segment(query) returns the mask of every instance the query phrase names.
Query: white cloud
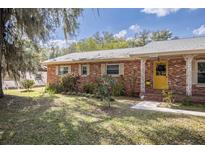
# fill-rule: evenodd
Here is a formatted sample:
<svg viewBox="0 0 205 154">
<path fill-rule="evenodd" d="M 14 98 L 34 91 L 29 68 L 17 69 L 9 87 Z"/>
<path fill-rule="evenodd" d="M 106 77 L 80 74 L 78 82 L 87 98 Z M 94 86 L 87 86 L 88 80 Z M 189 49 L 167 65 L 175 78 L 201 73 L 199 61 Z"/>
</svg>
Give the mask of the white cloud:
<svg viewBox="0 0 205 154">
<path fill-rule="evenodd" d="M 197 8 L 188 8 L 192 11 L 193 9 L 193 11 L 199 9 Z"/>
<path fill-rule="evenodd" d="M 140 11 L 143 12 L 147 14 L 154 14 L 159 17 L 161 17 L 171 14 L 169 13 L 174 13 L 180 10 L 179 8 L 146 8 Z"/>
<path fill-rule="evenodd" d="M 129 37 L 125 39 L 128 41 L 134 40 L 134 38 L 133 37 Z"/>
<path fill-rule="evenodd" d="M 129 28 L 130 30 L 136 33 L 140 32 L 142 30 L 140 26 L 137 24 L 133 25 L 132 24 Z"/>
<path fill-rule="evenodd" d="M 193 30 L 193 34 L 195 35 L 199 35 L 197 36 L 201 35 L 205 35 L 205 25 L 202 25 L 198 28 Z"/>
<path fill-rule="evenodd" d="M 118 33 L 114 35 L 114 37 L 119 38 L 124 38 L 126 36 L 127 32 L 127 30 L 123 30 Z"/>
<path fill-rule="evenodd" d="M 76 42 L 75 40 L 63 40 L 57 39 L 55 40 L 51 40 L 45 45 L 48 47 L 52 47 L 52 46 L 56 47 L 63 48 L 69 47 L 70 44 Z"/>
</svg>

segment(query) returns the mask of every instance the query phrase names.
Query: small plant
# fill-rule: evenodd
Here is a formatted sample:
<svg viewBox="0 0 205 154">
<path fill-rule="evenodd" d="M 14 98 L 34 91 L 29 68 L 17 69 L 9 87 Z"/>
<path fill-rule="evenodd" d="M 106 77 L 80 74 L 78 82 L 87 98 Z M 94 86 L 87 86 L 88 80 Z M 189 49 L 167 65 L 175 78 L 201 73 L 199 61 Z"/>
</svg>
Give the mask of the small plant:
<svg viewBox="0 0 205 154">
<path fill-rule="evenodd" d="M 58 83 L 54 83 L 56 84 L 51 84 L 47 86 L 46 85 L 45 92 L 46 92 L 51 95 L 53 94 L 62 92 L 62 86 Z"/>
<path fill-rule="evenodd" d="M 68 75 L 63 76 L 60 81 L 60 83 L 62 87 L 64 92 L 78 92 L 79 88 L 79 83 L 80 77 L 79 75 L 71 74 L 66 74 Z"/>
<path fill-rule="evenodd" d="M 125 94 L 125 85 L 123 77 L 121 76 L 122 77 L 118 80 L 115 80 L 114 83 L 112 90 L 112 95 L 117 96 L 124 96 Z"/>
<path fill-rule="evenodd" d="M 54 84 L 50 84 L 52 85 L 48 85 L 45 87 L 45 91 L 43 91 L 51 95 L 57 93 L 57 89 L 55 85 L 54 87 Z"/>
<path fill-rule="evenodd" d="M 85 93 L 94 94 L 96 89 L 96 84 L 92 83 L 87 83 L 83 85 L 83 90 Z"/>
<path fill-rule="evenodd" d="M 188 96 L 184 98 L 182 102 L 183 105 L 187 106 L 191 106 L 192 104 L 192 97 L 190 96 Z"/>
<path fill-rule="evenodd" d="M 21 82 L 22 87 L 26 89 L 26 91 L 30 91 L 30 89 L 34 86 L 35 82 L 32 80 L 26 79 L 22 81 Z"/>
<path fill-rule="evenodd" d="M 56 93 L 57 93 L 55 89 L 48 89 L 46 92 L 50 95 L 52 95 Z"/>
<path fill-rule="evenodd" d="M 99 99 L 105 100 L 108 104 L 109 109 L 111 107 L 111 103 L 112 97 L 111 99 L 112 94 L 112 90 L 114 83 L 114 81 L 112 77 L 108 76 L 103 76 L 101 77 L 96 80 L 97 86 L 97 96 L 101 98 Z"/>
<path fill-rule="evenodd" d="M 162 90 L 163 102 L 172 103 L 174 102 L 173 92 L 170 90 Z"/>
</svg>

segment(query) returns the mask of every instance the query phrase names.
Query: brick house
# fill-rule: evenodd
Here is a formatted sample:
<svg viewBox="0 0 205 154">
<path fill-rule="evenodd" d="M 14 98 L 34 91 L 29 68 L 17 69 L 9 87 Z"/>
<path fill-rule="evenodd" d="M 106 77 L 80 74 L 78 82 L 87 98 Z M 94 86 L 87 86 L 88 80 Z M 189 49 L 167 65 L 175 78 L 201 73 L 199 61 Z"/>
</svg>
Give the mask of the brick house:
<svg viewBox="0 0 205 154">
<path fill-rule="evenodd" d="M 190 96 L 193 101 L 198 102 L 205 102 L 205 37 L 198 37 L 196 38 L 190 38 L 173 40 L 152 42 L 142 47 L 97 51 L 77 53 L 73 53 L 60 57 L 48 60 L 43 63 L 47 65 L 47 82 L 50 84 L 57 82 L 59 78 L 62 74 L 70 73 L 70 72 L 78 74 L 81 76 L 81 83 L 95 82 L 95 79 L 103 75 L 110 75 L 117 79 L 123 77 L 125 83 L 127 96 L 129 94 L 133 85 L 135 93 L 145 99 L 158 100 L 162 99 L 161 93 L 162 89 L 170 89 L 173 91 L 175 99 L 179 101 L 182 100 L 188 96 Z"/>
</svg>

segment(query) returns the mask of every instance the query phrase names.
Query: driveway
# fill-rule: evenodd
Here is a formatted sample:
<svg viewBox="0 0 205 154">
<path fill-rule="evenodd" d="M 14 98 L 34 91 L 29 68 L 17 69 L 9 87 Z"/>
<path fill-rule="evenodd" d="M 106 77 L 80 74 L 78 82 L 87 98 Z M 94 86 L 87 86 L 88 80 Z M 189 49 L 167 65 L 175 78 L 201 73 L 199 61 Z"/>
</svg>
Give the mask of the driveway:
<svg viewBox="0 0 205 154">
<path fill-rule="evenodd" d="M 144 101 L 140 102 L 137 104 L 131 107 L 131 108 L 135 109 L 148 110 L 155 111 L 164 112 L 171 113 L 184 114 L 197 116 L 201 116 L 205 117 L 205 112 L 190 111 L 184 110 L 174 109 L 166 108 L 158 107 L 159 104 L 160 106 L 160 102 L 148 101 Z"/>
</svg>

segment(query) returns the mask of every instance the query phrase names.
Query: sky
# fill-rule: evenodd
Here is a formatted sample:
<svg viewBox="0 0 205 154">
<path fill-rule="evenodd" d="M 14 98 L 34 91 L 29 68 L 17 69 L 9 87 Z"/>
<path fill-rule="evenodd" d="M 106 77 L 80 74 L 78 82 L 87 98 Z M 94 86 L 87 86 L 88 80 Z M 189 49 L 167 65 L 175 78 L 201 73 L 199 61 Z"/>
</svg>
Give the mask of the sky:
<svg viewBox="0 0 205 154">
<path fill-rule="evenodd" d="M 77 35 L 69 40 L 68 42 L 74 42 L 91 36 L 97 32 L 101 32 L 106 31 L 112 33 L 115 37 L 129 39 L 133 37 L 135 33 L 137 33 L 143 30 L 152 31 L 162 30 L 166 29 L 171 31 L 174 37 L 175 36 L 182 38 L 205 35 L 205 19 L 204 21 L 205 13 L 205 9 L 179 9 L 175 8 L 169 9 L 153 9 L 149 8 L 145 9 L 140 9 L 84 9 L 82 16 L 78 18 L 79 24 L 79 28 L 76 32 Z M 55 34 L 51 41 L 59 43 L 63 46 L 65 44 L 64 35 L 62 31 L 58 29 Z"/>
</svg>

